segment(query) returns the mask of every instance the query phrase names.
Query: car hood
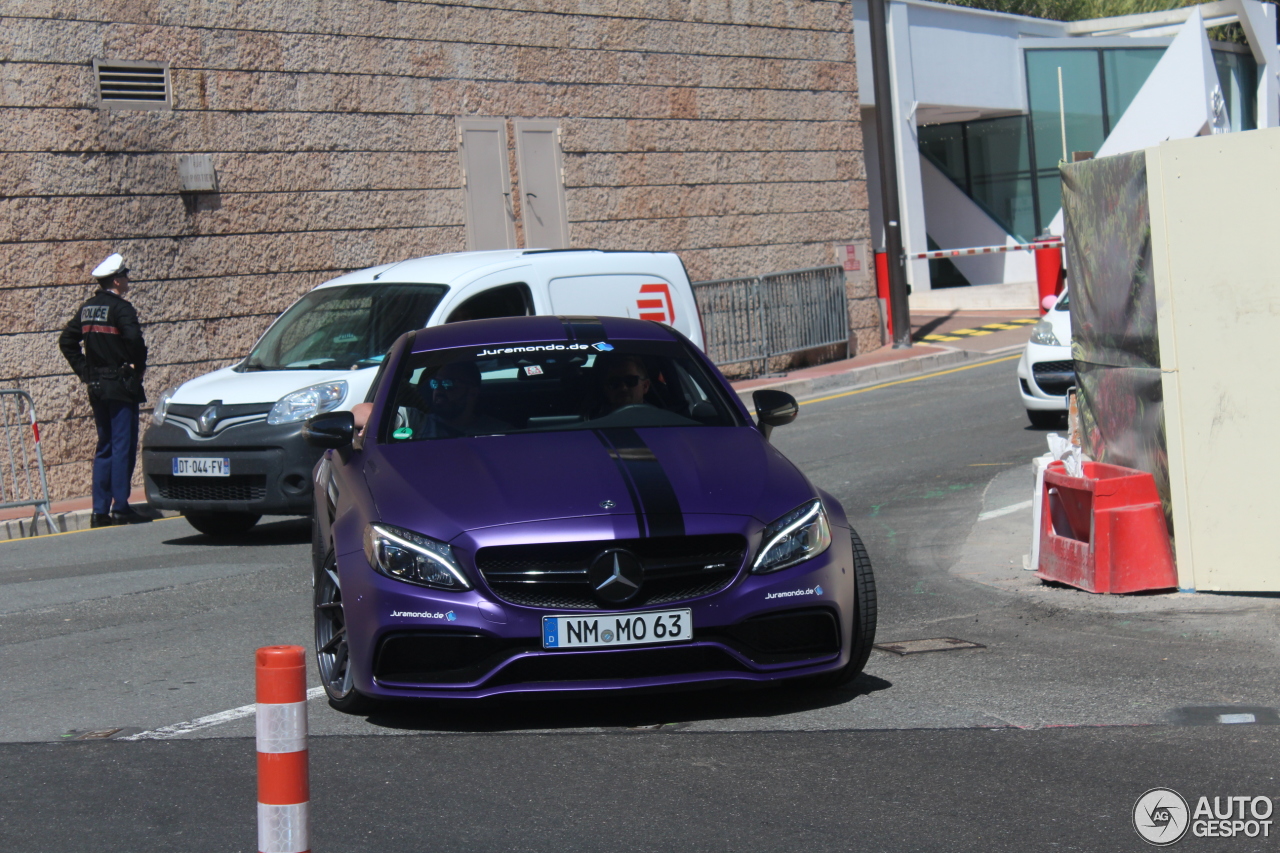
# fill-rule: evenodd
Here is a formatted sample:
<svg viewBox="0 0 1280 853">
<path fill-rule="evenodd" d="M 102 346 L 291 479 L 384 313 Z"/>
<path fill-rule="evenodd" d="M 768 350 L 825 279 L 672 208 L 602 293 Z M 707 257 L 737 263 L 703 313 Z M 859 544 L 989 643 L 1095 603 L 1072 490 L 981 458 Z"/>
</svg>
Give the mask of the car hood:
<svg viewBox="0 0 1280 853">
<path fill-rule="evenodd" d="M 818 494 L 796 467 L 750 427 L 674 427 L 630 430 L 586 430 L 417 442 L 373 448 L 364 472 L 381 520 L 447 541 L 468 530 L 506 524 L 601 515 L 616 515 L 621 535 L 640 526 L 658 536 L 672 518 L 695 514 L 752 516 L 765 524 Z"/>
<path fill-rule="evenodd" d="M 229 367 L 214 371 L 183 383 L 175 393 L 170 403 L 182 405 L 205 405 L 218 399 L 227 405 L 273 403 L 289 393 L 316 384 L 341 379 L 359 385 L 360 400 L 377 367 L 364 368 L 357 370 L 293 370 L 237 372 Z M 354 388 L 348 393 L 348 403 L 356 392 Z"/>
</svg>

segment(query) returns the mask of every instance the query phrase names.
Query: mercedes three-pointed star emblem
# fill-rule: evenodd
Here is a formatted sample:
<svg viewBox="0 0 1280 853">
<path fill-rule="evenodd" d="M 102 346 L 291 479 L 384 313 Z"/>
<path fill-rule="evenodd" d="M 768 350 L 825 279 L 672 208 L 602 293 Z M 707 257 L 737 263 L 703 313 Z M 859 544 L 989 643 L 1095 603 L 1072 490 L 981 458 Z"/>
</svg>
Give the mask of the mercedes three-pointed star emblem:
<svg viewBox="0 0 1280 853">
<path fill-rule="evenodd" d="M 638 594 L 643 580 L 643 568 L 638 558 L 630 552 L 622 549 L 612 549 L 601 553 L 593 561 L 588 572 L 588 579 L 595 594 L 603 603 L 620 604 L 630 600 Z"/>
</svg>

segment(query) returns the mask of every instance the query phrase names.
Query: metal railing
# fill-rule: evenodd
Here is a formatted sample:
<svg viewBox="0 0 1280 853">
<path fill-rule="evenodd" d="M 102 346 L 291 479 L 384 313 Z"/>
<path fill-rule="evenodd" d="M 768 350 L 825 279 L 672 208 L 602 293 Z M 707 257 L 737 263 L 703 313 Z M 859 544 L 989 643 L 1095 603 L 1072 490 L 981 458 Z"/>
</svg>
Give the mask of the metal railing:
<svg viewBox="0 0 1280 853">
<path fill-rule="evenodd" d="M 832 265 L 751 277 L 692 283 L 702 321 L 707 355 L 719 366 L 760 361 L 762 373 L 768 370 L 768 359 L 808 349 L 847 343 L 849 326 L 844 271 L 840 265 Z"/>
<path fill-rule="evenodd" d="M 0 509 L 30 506 L 34 508 L 32 517 L 33 523 L 42 514 L 51 532 L 58 529 L 50 513 L 47 480 L 40 442 L 39 427 L 32 398 L 27 392 L 19 389 L 0 389 L 0 420 L 2 424 L 4 443 L 4 456 L 0 458 Z"/>
</svg>

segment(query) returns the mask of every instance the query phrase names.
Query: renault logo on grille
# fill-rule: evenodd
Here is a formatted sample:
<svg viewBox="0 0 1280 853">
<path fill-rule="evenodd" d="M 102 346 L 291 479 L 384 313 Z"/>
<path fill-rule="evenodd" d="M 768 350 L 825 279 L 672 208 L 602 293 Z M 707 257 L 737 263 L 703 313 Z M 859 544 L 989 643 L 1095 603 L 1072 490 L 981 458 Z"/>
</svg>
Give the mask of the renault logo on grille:
<svg viewBox="0 0 1280 853">
<path fill-rule="evenodd" d="M 199 432 L 203 435 L 212 435 L 218 420 L 218 412 L 217 403 L 221 401 L 215 401 L 202 412 L 198 419 Z"/>
<path fill-rule="evenodd" d="M 629 551 L 618 549 L 611 549 L 603 552 L 594 559 L 588 571 L 588 580 L 595 594 L 603 603 L 620 604 L 630 600 L 639 592 L 643 579 L 643 569 L 637 557 Z"/>
</svg>

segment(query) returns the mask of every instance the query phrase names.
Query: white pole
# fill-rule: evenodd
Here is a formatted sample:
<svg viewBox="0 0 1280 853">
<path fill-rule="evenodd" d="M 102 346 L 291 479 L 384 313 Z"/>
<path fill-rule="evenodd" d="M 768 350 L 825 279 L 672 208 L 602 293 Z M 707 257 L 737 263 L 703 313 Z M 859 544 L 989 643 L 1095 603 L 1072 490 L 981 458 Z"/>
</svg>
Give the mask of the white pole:
<svg viewBox="0 0 1280 853">
<path fill-rule="evenodd" d="M 1060 122 L 1062 146 L 1062 161 L 1066 162 L 1068 158 L 1065 123 L 1065 112 L 1063 82 L 1062 67 L 1057 67 L 1059 103 L 1060 109 Z"/>
</svg>

